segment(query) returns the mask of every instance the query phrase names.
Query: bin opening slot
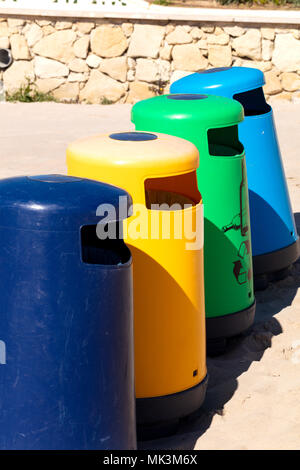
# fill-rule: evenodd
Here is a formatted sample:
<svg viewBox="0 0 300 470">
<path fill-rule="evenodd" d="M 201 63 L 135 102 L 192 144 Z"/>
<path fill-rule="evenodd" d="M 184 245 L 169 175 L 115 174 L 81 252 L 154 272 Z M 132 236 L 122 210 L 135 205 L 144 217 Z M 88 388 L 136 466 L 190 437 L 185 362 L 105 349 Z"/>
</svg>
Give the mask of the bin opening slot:
<svg viewBox="0 0 300 470">
<path fill-rule="evenodd" d="M 167 210 L 166 205 L 170 206 L 171 210 L 182 210 L 186 204 L 195 205 L 202 201 L 201 193 L 198 191 L 196 171 L 188 173 L 174 176 L 154 178 L 147 179 L 145 182 L 145 190 L 146 208 L 151 209 L 153 205 L 159 205 L 164 204 L 165 206 L 160 210 Z M 175 203 L 177 207 L 171 208 Z"/>
<path fill-rule="evenodd" d="M 127 263 L 131 257 L 130 251 L 122 238 L 119 238 L 119 224 L 123 222 L 110 222 L 109 224 L 105 224 L 104 229 L 106 233 L 116 234 L 118 238 L 114 239 L 112 238 L 100 239 L 97 234 L 97 225 L 88 225 L 81 227 L 81 245 L 82 261 L 87 264 L 108 265 L 121 265 Z"/>
<path fill-rule="evenodd" d="M 232 157 L 241 155 L 244 149 L 238 137 L 238 125 L 228 127 L 218 128 L 209 129 L 207 134 L 208 136 L 208 140 L 209 152 L 211 156 L 228 156 Z"/>
<path fill-rule="evenodd" d="M 271 108 L 266 102 L 263 90 L 262 88 L 257 88 L 249 91 L 236 94 L 232 97 L 236 100 L 243 106 L 244 110 L 245 116 L 252 116 L 265 114 L 270 112 Z"/>
</svg>

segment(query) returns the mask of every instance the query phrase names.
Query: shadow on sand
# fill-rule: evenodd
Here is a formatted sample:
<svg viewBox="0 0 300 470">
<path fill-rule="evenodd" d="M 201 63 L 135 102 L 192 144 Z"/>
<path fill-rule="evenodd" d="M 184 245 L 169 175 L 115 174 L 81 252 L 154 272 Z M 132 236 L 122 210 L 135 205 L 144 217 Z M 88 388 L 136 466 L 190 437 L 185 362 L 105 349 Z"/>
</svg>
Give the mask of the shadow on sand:
<svg viewBox="0 0 300 470">
<path fill-rule="evenodd" d="M 144 449 L 170 449 L 189 450 L 193 449 L 198 439 L 208 430 L 215 414 L 223 414 L 224 406 L 233 396 L 238 387 L 238 377 L 249 369 L 253 361 L 260 361 L 266 349 L 272 346 L 272 337 L 282 333 L 281 325 L 274 316 L 292 303 L 300 284 L 300 259 L 290 268 L 288 277 L 281 281 L 270 284 L 267 289 L 256 293 L 257 306 L 255 323 L 252 328 L 242 335 L 229 340 L 226 353 L 220 357 L 208 358 L 207 363 L 209 381 L 206 399 L 201 409 L 191 416 L 182 420 L 176 434 L 162 439 L 140 443 L 139 448 Z M 299 234 L 300 231 L 300 213 L 296 213 L 295 218 Z"/>
</svg>

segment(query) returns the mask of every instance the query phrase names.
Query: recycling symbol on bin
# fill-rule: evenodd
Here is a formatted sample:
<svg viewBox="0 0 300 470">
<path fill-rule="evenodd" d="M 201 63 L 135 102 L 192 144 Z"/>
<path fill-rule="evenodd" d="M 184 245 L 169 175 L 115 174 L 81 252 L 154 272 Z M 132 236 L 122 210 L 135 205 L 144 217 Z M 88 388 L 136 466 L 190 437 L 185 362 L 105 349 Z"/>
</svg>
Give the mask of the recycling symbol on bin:
<svg viewBox="0 0 300 470">
<path fill-rule="evenodd" d="M 246 184 L 245 171 L 245 162 L 241 161 L 241 181 L 239 189 L 239 213 L 234 216 L 230 223 L 222 227 L 223 234 L 229 231 L 240 231 L 241 237 L 246 237 L 249 230 L 247 199 L 248 192 Z M 252 272 L 251 263 L 249 263 L 250 255 L 250 240 L 248 239 L 241 242 L 238 252 L 238 259 L 232 263 L 234 264 L 233 273 L 239 285 L 242 285 L 248 282 L 252 277 Z"/>
<path fill-rule="evenodd" d="M 249 255 L 250 255 L 250 240 L 246 240 L 241 243 L 238 253 L 239 258 L 238 260 L 233 262 L 234 266 L 233 271 L 235 277 L 239 285 L 245 284 L 246 283 L 250 280 L 252 276 L 252 272 L 251 268 L 248 268 L 248 264 L 246 260 L 247 260 Z"/>
</svg>

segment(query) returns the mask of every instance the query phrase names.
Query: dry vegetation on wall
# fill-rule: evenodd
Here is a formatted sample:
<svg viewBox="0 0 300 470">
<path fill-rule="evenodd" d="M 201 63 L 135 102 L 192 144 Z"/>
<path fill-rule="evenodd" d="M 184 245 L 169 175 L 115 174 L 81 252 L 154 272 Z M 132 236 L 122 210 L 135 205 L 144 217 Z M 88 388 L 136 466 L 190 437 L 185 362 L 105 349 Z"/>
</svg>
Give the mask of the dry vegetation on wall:
<svg viewBox="0 0 300 470">
<path fill-rule="evenodd" d="M 220 4 L 223 6 L 227 6 L 230 8 L 268 8 L 273 9 L 277 7 L 290 9 L 293 8 L 300 8 L 300 0 L 153 0 L 153 3 L 159 4 L 168 5 L 191 7 L 220 8 Z"/>
<path fill-rule="evenodd" d="M 132 102 L 168 91 L 169 82 L 189 73 L 211 67 L 238 65 L 255 66 L 264 71 L 267 83 L 265 89 L 266 94 L 275 98 L 289 100 L 300 95 L 300 30 L 295 28 L 273 27 L 248 27 L 236 25 L 188 24 L 165 23 L 145 24 L 141 21 L 127 22 L 120 20 L 95 23 L 90 21 L 61 21 L 33 19 L 29 20 L 1 18 L 0 23 L 0 47 L 11 49 L 14 60 L 12 66 L 0 74 L 6 89 L 11 96 L 29 81 L 35 84 L 35 90 L 48 96 L 52 94 L 55 100 L 76 102 L 99 103 Z"/>
<path fill-rule="evenodd" d="M 266 5 L 271 7 L 274 8 L 274 4 L 276 6 L 288 6 L 295 7 L 300 6 L 300 0 L 219 0 L 217 1 L 223 5 L 235 4 L 233 5 L 244 5 L 249 6 Z"/>
</svg>

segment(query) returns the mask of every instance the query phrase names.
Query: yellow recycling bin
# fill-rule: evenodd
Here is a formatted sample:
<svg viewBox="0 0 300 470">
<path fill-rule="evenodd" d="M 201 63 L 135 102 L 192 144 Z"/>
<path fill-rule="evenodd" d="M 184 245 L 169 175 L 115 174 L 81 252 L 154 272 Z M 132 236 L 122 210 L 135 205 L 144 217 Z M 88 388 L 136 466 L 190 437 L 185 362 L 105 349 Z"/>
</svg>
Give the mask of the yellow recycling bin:
<svg viewBox="0 0 300 470">
<path fill-rule="evenodd" d="M 205 339 L 204 281 L 203 274 L 203 209 L 201 196 L 197 187 L 196 170 L 199 163 L 199 156 L 196 147 L 188 141 L 168 135 L 139 132 L 98 135 L 79 140 L 69 145 L 67 152 L 68 175 L 95 179 L 121 187 L 132 195 L 133 203 L 131 215 L 123 226 L 124 238 L 133 255 L 135 351 L 135 372 L 137 407 L 137 421 L 139 425 L 145 426 L 174 421 L 193 412 L 201 406 L 205 396 L 207 381 Z M 105 207 L 98 209 L 100 214 L 105 214 Z"/>
</svg>

